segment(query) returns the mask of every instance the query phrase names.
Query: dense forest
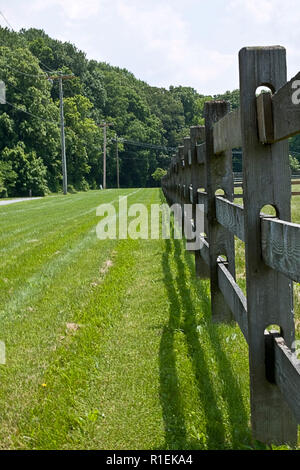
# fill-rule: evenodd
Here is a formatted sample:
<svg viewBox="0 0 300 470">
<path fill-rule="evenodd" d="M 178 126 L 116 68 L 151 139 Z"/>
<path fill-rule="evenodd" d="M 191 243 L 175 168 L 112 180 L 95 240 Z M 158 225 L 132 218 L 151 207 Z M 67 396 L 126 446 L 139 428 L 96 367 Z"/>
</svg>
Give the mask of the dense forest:
<svg viewBox="0 0 300 470">
<path fill-rule="evenodd" d="M 30 190 L 34 196 L 61 191 L 62 180 L 58 80 L 51 79 L 54 73 L 74 74 L 74 78 L 63 82 L 66 149 L 69 191 L 99 188 L 102 181 L 103 129 L 98 125 L 105 121 L 112 124 L 107 131 L 107 187 L 116 187 L 116 135 L 118 135 L 118 151 L 120 159 L 120 183 L 122 187 L 144 187 L 156 185 L 155 176 L 168 167 L 172 153 L 170 149 L 176 147 L 189 132 L 189 126 L 203 123 L 203 110 L 205 101 L 212 99 L 228 99 L 233 109 L 239 106 L 239 90 L 220 95 L 204 96 L 191 87 L 172 86 L 168 89 L 153 87 L 138 79 L 128 71 L 105 63 L 87 59 L 85 53 L 77 49 L 75 45 L 50 38 L 44 31 L 35 29 L 12 31 L 6 28 L 0 28 L 0 77 L 6 88 L 6 102 L 0 105 L 0 196 L 28 195 Z M 293 151 L 300 152 L 300 139 L 295 138 L 292 142 Z M 241 159 L 238 153 L 234 158 L 234 164 L 237 171 L 241 169 Z M 148 143 L 159 148 L 149 148 L 134 144 Z"/>
</svg>

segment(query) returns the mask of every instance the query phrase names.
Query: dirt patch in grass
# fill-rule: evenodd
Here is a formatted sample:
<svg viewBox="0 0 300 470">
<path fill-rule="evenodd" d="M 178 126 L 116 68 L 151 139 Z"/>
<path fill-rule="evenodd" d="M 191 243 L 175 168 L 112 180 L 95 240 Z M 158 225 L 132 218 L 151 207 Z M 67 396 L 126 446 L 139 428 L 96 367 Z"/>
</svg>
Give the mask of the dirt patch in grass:
<svg viewBox="0 0 300 470">
<path fill-rule="evenodd" d="M 112 260 L 108 259 L 110 260 L 106 260 L 102 267 L 100 269 L 100 273 L 101 275 L 105 275 L 110 268 L 113 264 Z"/>
<path fill-rule="evenodd" d="M 91 283 L 91 287 L 97 287 L 103 280 L 103 279 L 109 270 L 113 265 L 113 260 L 111 259 L 107 259 L 102 265 L 99 270 L 99 274 L 100 274 L 99 278 L 94 281 Z M 111 257 L 113 258 L 116 252 L 114 251 L 110 254 L 112 255 Z"/>
<path fill-rule="evenodd" d="M 76 323 L 66 323 L 66 327 L 68 331 L 75 332 L 80 328 L 80 325 Z"/>
</svg>

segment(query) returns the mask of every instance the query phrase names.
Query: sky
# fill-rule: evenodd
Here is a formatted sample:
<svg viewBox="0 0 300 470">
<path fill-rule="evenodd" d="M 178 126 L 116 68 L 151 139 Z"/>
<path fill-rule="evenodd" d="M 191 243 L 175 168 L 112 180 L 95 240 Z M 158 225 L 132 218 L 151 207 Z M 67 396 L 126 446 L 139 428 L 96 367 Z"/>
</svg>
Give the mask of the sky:
<svg viewBox="0 0 300 470">
<path fill-rule="evenodd" d="M 287 48 L 288 79 L 292 77 L 300 70 L 300 0 L 46 0 L 8 0 L 0 2 L 0 9 L 14 29 L 35 27 L 43 30 L 53 38 L 71 42 L 86 53 L 88 59 L 103 61 L 130 71 L 138 78 L 154 86 L 165 87 L 182 85 L 193 87 L 201 94 L 215 94 L 238 88 L 238 51 L 245 46 L 258 46 L 281 45 Z M 0 26 L 7 26 L 4 19 L 0 16 Z"/>
</svg>

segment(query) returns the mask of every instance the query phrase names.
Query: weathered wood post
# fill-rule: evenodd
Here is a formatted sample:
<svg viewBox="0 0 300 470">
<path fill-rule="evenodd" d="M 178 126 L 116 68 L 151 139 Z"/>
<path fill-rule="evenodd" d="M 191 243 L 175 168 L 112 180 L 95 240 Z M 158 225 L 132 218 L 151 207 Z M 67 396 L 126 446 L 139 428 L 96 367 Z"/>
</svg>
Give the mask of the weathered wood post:
<svg viewBox="0 0 300 470">
<path fill-rule="evenodd" d="M 170 168 L 169 168 L 166 175 L 164 176 L 163 177 L 161 181 L 161 185 L 163 193 L 168 203 L 169 198 L 168 195 L 168 187 L 170 176 Z"/>
<path fill-rule="evenodd" d="M 185 137 L 183 145 L 183 163 L 184 167 L 183 178 L 183 209 L 185 204 L 190 204 L 190 196 L 191 176 L 191 172 L 190 149 L 191 144 L 190 137 Z M 187 218 L 188 215 L 185 211 L 184 216 L 184 224 L 183 231 L 187 228 L 192 229 L 192 213 L 189 221 Z M 187 235 L 184 231 L 185 237 Z"/>
<path fill-rule="evenodd" d="M 247 291 L 247 300 L 249 343 L 251 410 L 253 437 L 258 440 L 271 443 L 285 443 L 295 444 L 297 439 L 297 425 L 278 387 L 266 379 L 266 341 L 264 333 L 266 327 L 273 324 L 279 325 L 287 346 L 291 347 L 294 336 L 292 289 L 292 282 L 279 273 L 266 266 L 262 260 L 260 212 L 263 206 L 269 204 L 274 206 L 280 219 L 290 221 L 290 173 L 287 141 L 264 145 L 260 143 L 257 128 L 256 89 L 262 85 L 269 86 L 275 93 L 286 81 L 286 57 L 284 47 L 270 47 L 244 48 L 239 52 L 241 120 L 243 151 L 243 181 Z"/>
<path fill-rule="evenodd" d="M 176 160 L 176 156 L 175 154 L 172 158 L 171 164 L 172 172 L 170 184 L 171 186 L 171 205 L 175 203 L 173 202 L 176 202 L 176 193 L 177 175 L 177 169 Z"/>
<path fill-rule="evenodd" d="M 166 198 L 169 205 L 171 205 L 174 196 L 173 195 L 173 186 L 174 172 L 174 168 L 173 159 L 172 159 L 168 170 L 167 177 L 167 196 Z"/>
<path fill-rule="evenodd" d="M 217 270 L 218 264 L 217 258 L 221 255 L 226 255 L 228 264 L 228 269 L 235 278 L 235 260 L 234 237 L 228 230 L 217 222 L 216 215 L 215 194 L 218 189 L 222 189 L 227 199 L 233 202 L 234 185 L 232 167 L 232 150 L 223 152 L 219 155 L 215 155 L 214 150 L 213 125 L 229 112 L 229 103 L 225 101 L 212 101 L 205 103 L 205 109 L 206 157 L 205 166 L 206 170 L 208 225 L 208 236 L 210 260 L 210 277 L 211 299 L 212 317 L 213 321 L 230 321 L 232 318 L 232 314 L 223 296 L 218 284 L 218 274 Z"/>
<path fill-rule="evenodd" d="M 184 176 L 185 171 L 184 152 L 184 146 L 179 144 L 178 149 L 178 155 L 177 159 L 178 165 L 178 169 L 179 191 L 179 197 L 177 202 L 181 205 L 182 213 L 182 218 L 181 222 L 182 232 L 183 234 L 184 228 L 184 182 L 185 174 Z"/>
<path fill-rule="evenodd" d="M 174 158 L 175 166 L 175 172 L 174 185 L 175 183 L 174 190 L 174 194 L 175 202 L 178 203 L 179 203 L 180 199 L 180 190 L 179 186 L 180 176 L 180 170 L 179 159 L 178 150 L 177 148 L 176 153 Z"/>
<path fill-rule="evenodd" d="M 205 140 L 205 126 L 194 126 L 190 128 L 191 152 L 191 158 L 192 172 L 191 177 L 193 193 L 193 200 L 196 201 L 197 199 L 197 190 L 202 187 L 206 188 L 206 180 L 205 176 L 204 165 L 198 164 L 197 155 L 197 145 Z"/>
<path fill-rule="evenodd" d="M 186 190 L 184 196 L 185 203 L 189 203 L 190 202 L 189 193 L 189 188 L 191 184 L 191 167 L 190 154 L 190 150 L 191 142 L 190 137 L 185 137 L 184 140 L 183 150 L 184 168 L 184 180 L 186 188 Z"/>
<path fill-rule="evenodd" d="M 197 145 L 201 143 L 205 140 L 205 126 L 192 126 L 190 129 L 190 139 L 191 145 L 190 150 L 191 172 L 191 181 L 190 200 L 193 205 L 193 218 L 195 221 L 196 209 L 196 205 L 199 201 L 198 200 L 198 188 L 206 188 L 206 181 L 205 162 L 198 163 L 197 150 Z M 201 279 L 205 279 L 209 278 L 209 269 L 207 265 L 203 259 L 201 255 L 200 250 L 195 250 L 195 265 L 196 275 Z M 207 234 L 207 224 L 206 217 L 205 215 L 204 227 L 205 226 L 204 230 Z"/>
<path fill-rule="evenodd" d="M 177 203 L 178 201 L 178 185 L 179 181 L 178 177 L 179 171 L 178 157 L 178 153 L 176 153 L 174 159 L 174 198 L 173 203 Z"/>
</svg>

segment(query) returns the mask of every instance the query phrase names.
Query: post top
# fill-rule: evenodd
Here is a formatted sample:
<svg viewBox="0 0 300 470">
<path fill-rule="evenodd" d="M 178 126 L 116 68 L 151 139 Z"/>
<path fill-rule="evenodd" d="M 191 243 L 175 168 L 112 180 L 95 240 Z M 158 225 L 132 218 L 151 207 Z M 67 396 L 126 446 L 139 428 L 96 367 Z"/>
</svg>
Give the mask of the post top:
<svg viewBox="0 0 300 470">
<path fill-rule="evenodd" d="M 244 47 L 240 49 L 239 54 L 246 52 L 259 52 L 278 51 L 286 51 L 285 47 L 279 45 L 275 45 L 273 46 L 256 46 Z"/>
</svg>

